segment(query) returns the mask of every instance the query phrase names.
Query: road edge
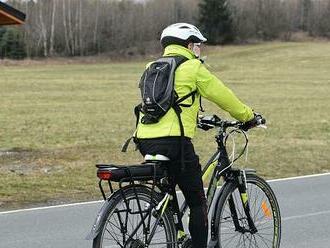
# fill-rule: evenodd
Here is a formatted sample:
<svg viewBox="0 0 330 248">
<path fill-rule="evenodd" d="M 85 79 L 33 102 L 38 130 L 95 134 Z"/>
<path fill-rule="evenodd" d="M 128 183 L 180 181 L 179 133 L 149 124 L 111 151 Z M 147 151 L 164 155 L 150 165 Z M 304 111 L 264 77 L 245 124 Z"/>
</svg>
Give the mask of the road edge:
<svg viewBox="0 0 330 248">
<path fill-rule="evenodd" d="M 80 206 L 94 204 L 100 203 L 104 200 L 101 200 L 97 201 L 81 202 L 75 203 L 65 204 L 49 206 L 32 208 L 22 209 L 13 210 L 0 212 L 0 216 L 1 215 L 24 212 L 40 210 L 44 210 L 58 208 L 71 207 L 76 206 Z M 326 176 L 330 175 L 330 172 L 326 173 L 315 174 L 300 176 L 284 178 L 267 180 L 269 182 L 277 182 L 286 181 L 303 179 L 317 177 L 322 176 Z"/>
</svg>

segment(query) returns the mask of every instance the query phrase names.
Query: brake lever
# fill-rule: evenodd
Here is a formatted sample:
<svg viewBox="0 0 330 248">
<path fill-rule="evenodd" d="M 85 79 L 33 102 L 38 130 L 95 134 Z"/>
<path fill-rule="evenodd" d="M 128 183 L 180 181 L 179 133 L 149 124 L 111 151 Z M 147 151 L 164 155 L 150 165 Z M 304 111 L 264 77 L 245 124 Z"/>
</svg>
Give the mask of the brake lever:
<svg viewBox="0 0 330 248">
<path fill-rule="evenodd" d="M 215 127 L 214 126 L 214 125 L 204 123 L 200 123 L 196 126 L 198 126 L 198 128 L 203 129 L 201 130 L 207 131 Z"/>
</svg>

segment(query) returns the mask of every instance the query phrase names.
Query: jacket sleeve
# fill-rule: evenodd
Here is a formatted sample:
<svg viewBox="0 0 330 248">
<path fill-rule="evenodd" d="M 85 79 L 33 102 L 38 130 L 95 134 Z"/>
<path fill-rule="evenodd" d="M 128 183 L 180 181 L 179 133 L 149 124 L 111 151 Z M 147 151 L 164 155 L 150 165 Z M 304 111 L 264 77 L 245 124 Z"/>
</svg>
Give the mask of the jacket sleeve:
<svg viewBox="0 0 330 248">
<path fill-rule="evenodd" d="M 201 63 L 197 71 L 196 77 L 196 85 L 198 90 L 203 97 L 218 105 L 219 107 L 228 112 L 229 112 L 232 117 L 240 121 L 245 122 L 251 120 L 253 117 L 253 112 L 251 108 L 241 102 L 230 89 L 225 86 L 218 78 L 208 71 L 206 67 Z"/>
</svg>

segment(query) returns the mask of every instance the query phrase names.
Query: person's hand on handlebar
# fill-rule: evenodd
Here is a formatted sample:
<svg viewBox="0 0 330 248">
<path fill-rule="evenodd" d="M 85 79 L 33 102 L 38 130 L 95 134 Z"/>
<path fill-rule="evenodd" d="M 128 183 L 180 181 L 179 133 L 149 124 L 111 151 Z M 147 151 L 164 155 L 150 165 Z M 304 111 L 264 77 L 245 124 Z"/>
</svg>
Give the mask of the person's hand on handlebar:
<svg viewBox="0 0 330 248">
<path fill-rule="evenodd" d="M 247 131 L 252 128 L 263 125 L 266 123 L 266 119 L 265 119 L 261 116 L 262 115 L 258 113 L 254 113 L 254 118 L 251 120 L 244 123 L 241 127 L 242 130 Z"/>
</svg>

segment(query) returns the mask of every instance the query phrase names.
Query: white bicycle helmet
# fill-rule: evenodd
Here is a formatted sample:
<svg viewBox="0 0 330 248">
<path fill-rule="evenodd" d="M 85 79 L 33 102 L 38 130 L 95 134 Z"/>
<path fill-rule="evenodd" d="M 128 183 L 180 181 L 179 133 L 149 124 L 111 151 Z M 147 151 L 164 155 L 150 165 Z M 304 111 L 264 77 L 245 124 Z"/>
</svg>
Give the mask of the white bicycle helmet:
<svg viewBox="0 0 330 248">
<path fill-rule="evenodd" d="M 164 29 L 161 35 L 161 43 L 163 47 L 165 47 L 170 44 L 177 44 L 185 46 L 187 46 L 189 42 L 198 43 L 204 42 L 208 40 L 202 35 L 198 28 L 193 25 L 186 23 L 176 23 L 169 26 Z"/>
</svg>

